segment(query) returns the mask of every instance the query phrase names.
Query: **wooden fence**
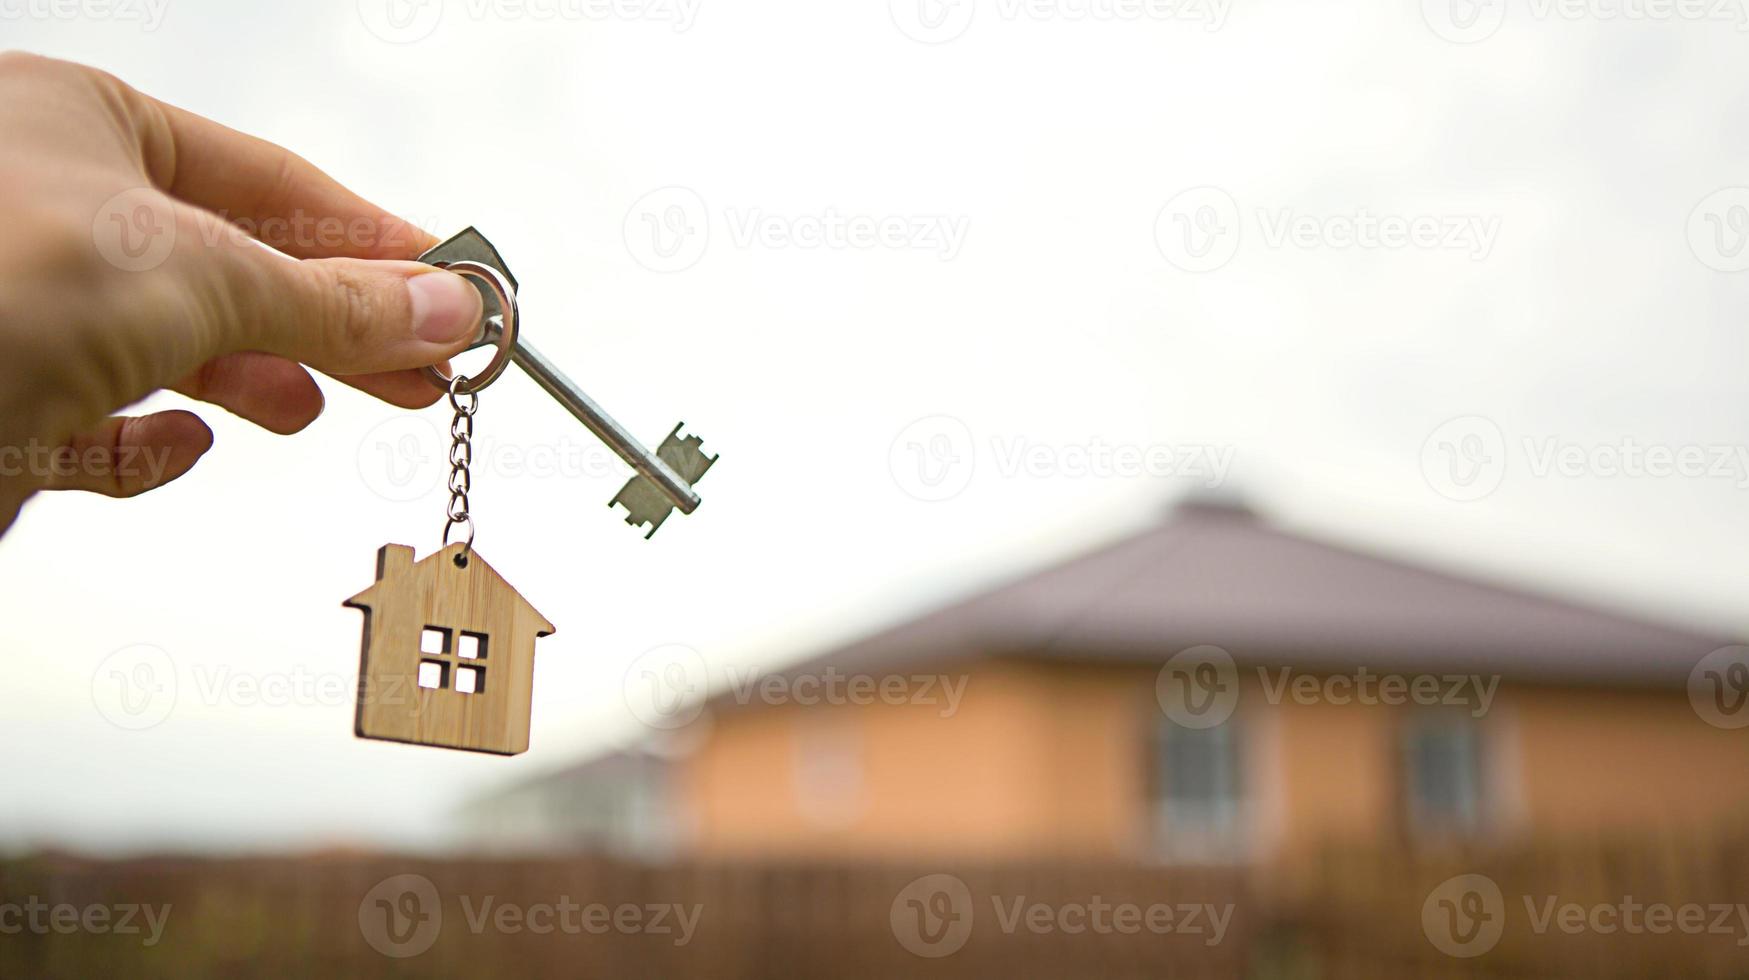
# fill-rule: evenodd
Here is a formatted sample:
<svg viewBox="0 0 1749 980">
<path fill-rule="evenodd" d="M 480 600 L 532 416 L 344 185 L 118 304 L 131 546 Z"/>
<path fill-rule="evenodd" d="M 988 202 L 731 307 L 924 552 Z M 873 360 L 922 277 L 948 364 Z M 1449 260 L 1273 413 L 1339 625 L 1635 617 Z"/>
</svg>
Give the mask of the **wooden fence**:
<svg viewBox="0 0 1749 980">
<path fill-rule="evenodd" d="M 1562 842 L 1488 854 L 1409 855 L 1393 849 L 1334 846 L 1306 864 L 1271 871 L 1102 864 L 978 867 L 684 863 L 648 865 L 589 856 L 507 861 L 452 861 L 372 855 L 326 855 L 303 858 L 88 860 L 48 855 L 0 861 L 0 978 L 41 978 L 419 977 L 722 978 L 1187 978 L 1637 977 L 1749 978 L 1749 845 L 1671 842 Z M 1644 909 L 1670 906 L 1669 929 L 1654 930 Z M 1706 908 L 1701 929 L 1682 927 L 1682 908 Z M 144 906 L 154 906 L 161 931 L 153 943 Z M 1637 923 L 1624 921 L 1623 908 L 1639 909 Z"/>
</svg>

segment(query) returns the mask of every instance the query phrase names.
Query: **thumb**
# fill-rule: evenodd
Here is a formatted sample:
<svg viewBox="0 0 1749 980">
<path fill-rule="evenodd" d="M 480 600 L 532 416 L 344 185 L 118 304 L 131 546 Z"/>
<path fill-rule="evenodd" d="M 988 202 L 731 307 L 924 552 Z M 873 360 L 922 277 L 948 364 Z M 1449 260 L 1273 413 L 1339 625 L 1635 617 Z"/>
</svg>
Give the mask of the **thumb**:
<svg viewBox="0 0 1749 980">
<path fill-rule="evenodd" d="M 252 249 L 242 274 L 226 277 L 227 299 L 251 347 L 280 354 L 333 374 L 365 374 L 432 365 L 460 352 L 478 334 L 484 309 L 478 290 L 463 277 L 417 262 L 347 259 L 291 260 L 265 249 Z"/>
</svg>

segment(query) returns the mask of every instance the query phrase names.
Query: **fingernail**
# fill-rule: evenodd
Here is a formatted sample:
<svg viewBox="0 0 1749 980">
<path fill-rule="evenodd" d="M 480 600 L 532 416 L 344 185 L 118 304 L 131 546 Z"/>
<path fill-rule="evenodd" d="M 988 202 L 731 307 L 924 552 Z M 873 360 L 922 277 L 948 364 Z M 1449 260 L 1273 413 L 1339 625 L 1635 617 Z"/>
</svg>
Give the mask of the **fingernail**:
<svg viewBox="0 0 1749 980">
<path fill-rule="evenodd" d="M 434 343 L 452 343 L 470 336 L 478 329 L 482 313 L 482 303 L 478 291 L 461 276 L 449 272 L 435 271 L 410 278 L 407 285 L 410 297 L 414 332 L 420 339 Z"/>
</svg>

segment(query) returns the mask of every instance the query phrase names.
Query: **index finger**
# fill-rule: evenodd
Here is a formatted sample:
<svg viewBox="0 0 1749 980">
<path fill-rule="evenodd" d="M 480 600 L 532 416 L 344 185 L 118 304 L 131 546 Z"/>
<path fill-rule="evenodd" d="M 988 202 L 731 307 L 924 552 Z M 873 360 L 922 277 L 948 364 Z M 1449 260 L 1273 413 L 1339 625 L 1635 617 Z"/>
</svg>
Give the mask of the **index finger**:
<svg viewBox="0 0 1749 980">
<path fill-rule="evenodd" d="M 230 221 L 247 220 L 259 241 L 296 258 L 412 259 L 439 242 L 435 236 L 367 201 L 300 156 L 277 145 L 136 92 L 142 108 L 142 151 L 152 181 L 175 198 L 219 214 Z"/>
</svg>

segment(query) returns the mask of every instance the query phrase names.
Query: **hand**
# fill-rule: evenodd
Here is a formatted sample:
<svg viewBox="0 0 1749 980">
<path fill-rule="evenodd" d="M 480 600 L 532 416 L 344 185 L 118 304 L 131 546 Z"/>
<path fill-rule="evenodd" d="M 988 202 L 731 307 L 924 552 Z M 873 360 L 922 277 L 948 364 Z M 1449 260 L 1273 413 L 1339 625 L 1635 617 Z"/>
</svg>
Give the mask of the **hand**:
<svg viewBox="0 0 1749 980">
<path fill-rule="evenodd" d="M 295 154 L 145 96 L 95 69 L 27 55 L 0 53 L 0 414 L 0 533 L 10 526 L 24 500 L 38 489 L 79 489 L 126 497 L 180 476 L 211 446 L 212 432 L 192 412 L 167 411 L 132 419 L 109 414 L 163 387 L 220 406 L 275 433 L 295 433 L 319 416 L 324 400 L 305 364 L 397 405 L 421 408 L 441 395 L 416 369 L 459 353 L 478 326 L 482 308 L 477 290 L 460 277 L 411 261 L 437 239 L 363 200 Z"/>
</svg>

